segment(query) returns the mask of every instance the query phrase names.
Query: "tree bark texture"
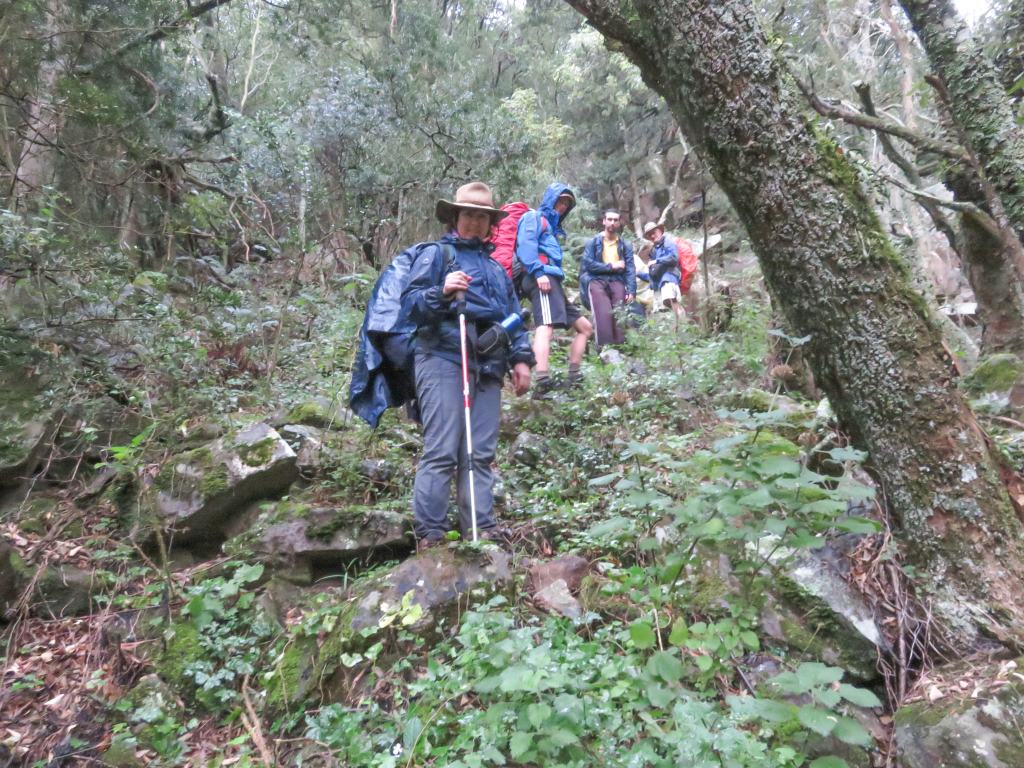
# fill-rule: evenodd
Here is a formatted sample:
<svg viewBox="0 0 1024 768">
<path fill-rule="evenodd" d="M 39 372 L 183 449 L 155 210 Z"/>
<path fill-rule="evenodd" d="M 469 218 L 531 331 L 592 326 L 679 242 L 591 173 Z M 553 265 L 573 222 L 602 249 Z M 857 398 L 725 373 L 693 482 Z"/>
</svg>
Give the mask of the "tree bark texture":
<svg viewBox="0 0 1024 768">
<path fill-rule="evenodd" d="M 934 74 L 940 79 L 948 98 L 948 107 L 962 134 L 960 138 L 980 168 L 984 182 L 991 186 L 989 204 L 996 221 L 1013 229 L 1019 238 L 1024 237 L 1024 127 L 1017 124 L 1011 104 L 1000 81 L 994 64 L 971 36 L 967 27 L 950 0 L 899 0 L 922 44 Z"/>
<path fill-rule="evenodd" d="M 1021 243 L 1013 234 L 1003 231 L 998 238 L 970 215 L 961 213 L 959 241 L 961 246 L 960 254 L 967 278 L 977 301 L 979 317 L 983 327 L 982 354 L 1008 352 L 1024 357 L 1024 291 L 1015 266 L 1020 261 Z M 980 181 L 964 169 L 951 168 L 944 175 L 945 184 L 954 194 L 957 201 L 973 203 L 986 213 L 990 213 Z"/>
<path fill-rule="evenodd" d="M 1003 28 L 1000 49 L 995 61 L 1003 87 L 1008 91 L 1024 78 L 1024 0 L 1010 0 L 1000 21 Z M 1018 100 L 1024 96 L 1024 87 L 1013 92 L 1013 98 Z"/>
<path fill-rule="evenodd" d="M 1024 564 L 1020 526 L 983 433 L 955 385 L 935 322 L 926 303 L 910 286 L 910 272 L 882 229 L 855 172 L 835 143 L 797 109 L 788 78 L 770 50 L 750 4 L 739 0 L 566 0 L 639 66 L 645 81 L 666 99 L 681 127 L 705 159 L 745 225 L 774 300 L 794 334 L 812 336 L 806 350 L 818 385 L 828 396 L 844 428 L 868 451 L 906 555 L 922 574 L 935 611 L 965 650 L 985 634 L 1006 638 L 1019 635 L 1024 626 Z"/>
</svg>

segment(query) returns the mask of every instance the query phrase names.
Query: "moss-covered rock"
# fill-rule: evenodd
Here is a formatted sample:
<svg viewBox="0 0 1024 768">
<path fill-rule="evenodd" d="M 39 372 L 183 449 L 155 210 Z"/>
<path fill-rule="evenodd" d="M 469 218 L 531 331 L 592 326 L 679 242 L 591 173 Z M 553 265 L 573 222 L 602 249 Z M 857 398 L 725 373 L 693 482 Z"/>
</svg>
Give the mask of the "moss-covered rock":
<svg viewBox="0 0 1024 768">
<path fill-rule="evenodd" d="M 0 622 L 5 621 L 7 613 L 15 604 L 34 574 L 34 569 L 26 563 L 16 549 L 5 541 L 0 540 Z"/>
<path fill-rule="evenodd" d="M 765 634 L 801 656 L 844 668 L 859 682 L 873 682 L 879 676 L 876 668 L 879 649 L 889 651 L 888 643 L 878 627 L 872 610 L 862 597 L 847 583 L 831 563 L 826 551 L 802 555 L 787 566 L 783 575 L 775 580 L 762 610 L 761 625 Z"/>
<path fill-rule="evenodd" d="M 1024 683 L 1016 672 L 1024 663 L 1024 657 L 1014 662 L 965 664 L 958 668 L 941 668 L 935 675 L 954 682 L 943 692 L 938 685 L 934 689 L 935 701 L 922 700 L 901 707 L 894 717 L 895 741 L 901 766 L 909 768 L 1017 768 L 1024 765 L 1024 740 L 1021 729 L 1024 718 Z M 969 684 L 962 690 L 957 683 L 965 679 Z"/>
<path fill-rule="evenodd" d="M 191 679 L 186 673 L 187 669 L 202 659 L 202 652 L 199 640 L 199 631 L 192 622 L 184 620 L 173 623 L 165 634 L 163 648 L 157 657 L 156 667 L 161 678 L 169 684 L 177 691 L 182 693 L 191 691 L 194 685 Z"/>
<path fill-rule="evenodd" d="M 291 574 L 301 579 L 308 578 L 318 569 L 343 567 L 355 561 L 368 561 L 410 551 L 413 543 L 409 515 L 387 509 L 360 506 L 344 507 L 311 506 L 298 501 L 289 500 L 267 505 L 252 528 L 229 543 L 228 548 L 239 553 L 252 552 L 281 574 Z"/>
<path fill-rule="evenodd" d="M 974 370 L 963 379 L 962 384 L 965 390 L 976 396 L 992 393 L 1007 392 L 1024 376 L 1024 362 L 1014 354 L 1002 353 L 988 356 L 982 359 Z"/>
<path fill-rule="evenodd" d="M 273 496 L 285 490 L 297 477 L 296 454 L 274 429 L 265 424 L 256 424 L 245 429 L 230 433 L 212 443 L 175 456 L 164 463 L 150 487 L 142 492 L 143 509 L 154 515 L 154 524 L 174 530 L 175 542 L 182 543 L 222 539 L 231 517 L 252 501 Z"/>
<path fill-rule="evenodd" d="M 24 503 L 19 505 L 16 511 L 16 521 L 20 531 L 40 535 L 46 533 L 54 521 L 58 506 L 58 500 L 50 496 L 38 495 L 31 495 Z"/>
<path fill-rule="evenodd" d="M 785 395 L 770 393 L 760 389 L 753 388 L 738 392 L 724 393 L 715 398 L 716 405 L 731 409 L 748 411 L 757 414 L 773 414 L 777 419 L 767 428 L 791 440 L 795 440 L 814 425 L 817 415 L 815 407 L 803 404 Z"/>
<path fill-rule="evenodd" d="M 51 434 L 54 410 L 45 397 L 46 380 L 39 378 L 26 376 L 22 369 L 0 369 L 0 488 L 17 485 L 34 470 L 39 461 L 43 448 Z"/>
<path fill-rule="evenodd" d="M 85 615 L 92 611 L 92 595 L 98 585 L 94 573 L 65 564 L 57 566 L 48 566 L 37 581 L 35 601 L 32 606 L 32 612 L 39 617 L 63 617 Z"/>
<path fill-rule="evenodd" d="M 354 585 L 347 600 L 332 617 L 329 630 L 319 643 L 308 637 L 292 640 L 282 647 L 267 681 L 268 705 L 276 710 L 300 701 L 314 690 L 321 690 L 327 700 L 342 700 L 349 692 L 347 683 L 372 662 L 372 655 L 366 655 L 366 651 L 380 642 L 396 655 L 411 651 L 408 638 L 428 638 L 455 620 L 460 612 L 512 586 L 511 557 L 496 548 L 478 549 L 464 546 L 435 547 L 423 554 L 412 557 L 388 572 L 367 578 Z"/>
<path fill-rule="evenodd" d="M 290 409 L 284 419 L 282 423 L 302 425 L 324 429 L 340 429 L 351 421 L 352 412 L 345 408 L 338 399 L 332 400 L 325 397 L 315 397 L 297 404 Z"/>
<path fill-rule="evenodd" d="M 297 469 L 307 476 L 319 469 L 324 446 L 323 434 L 319 428 L 298 424 L 287 424 L 279 430 L 282 436 L 297 454 Z"/>
</svg>

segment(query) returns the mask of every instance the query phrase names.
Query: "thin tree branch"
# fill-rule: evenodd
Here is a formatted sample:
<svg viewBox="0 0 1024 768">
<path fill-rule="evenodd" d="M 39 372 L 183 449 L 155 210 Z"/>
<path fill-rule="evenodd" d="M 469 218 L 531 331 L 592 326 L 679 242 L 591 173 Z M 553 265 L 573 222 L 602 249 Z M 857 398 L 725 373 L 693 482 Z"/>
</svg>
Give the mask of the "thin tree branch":
<svg viewBox="0 0 1024 768">
<path fill-rule="evenodd" d="M 1003 238 L 1002 232 L 997 222 L 988 214 L 973 203 L 950 201 L 944 200 L 919 189 L 914 188 L 885 173 L 879 173 L 880 178 L 893 184 L 907 192 L 916 198 L 931 204 L 959 212 L 970 217 L 995 238 L 999 240 Z"/>
<path fill-rule="evenodd" d="M 882 132 L 877 132 L 884 154 L 896 165 L 900 168 L 913 187 L 918 188 L 922 186 L 921 175 L 916 165 L 898 151 L 889 134 Z M 959 241 L 956 230 L 936 203 L 919 198 L 917 198 L 937 229 L 944 234 L 953 250 L 960 256 Z M 859 96 L 865 113 L 870 117 L 878 117 L 871 93 L 871 89 L 868 83 L 860 82 L 853 85 Z"/>
<path fill-rule="evenodd" d="M 794 75 L 794 79 L 812 108 L 821 115 L 833 119 L 839 119 L 853 125 L 898 137 L 918 148 L 945 156 L 960 162 L 969 162 L 969 157 L 966 151 L 961 147 L 936 140 L 912 131 L 896 123 L 875 117 L 871 117 L 855 110 L 837 104 L 824 102 L 814 91 L 812 87 Z"/>
<path fill-rule="evenodd" d="M 86 76 L 92 74 L 96 68 L 119 58 L 126 53 L 147 43 L 158 41 L 167 37 L 172 33 L 184 28 L 191 21 L 231 1 L 232 0 L 207 0 L 196 5 L 187 4 L 186 10 L 174 20 L 166 23 L 160 24 L 141 35 L 121 45 L 97 63 L 79 66 L 75 70 L 76 74 Z"/>
</svg>

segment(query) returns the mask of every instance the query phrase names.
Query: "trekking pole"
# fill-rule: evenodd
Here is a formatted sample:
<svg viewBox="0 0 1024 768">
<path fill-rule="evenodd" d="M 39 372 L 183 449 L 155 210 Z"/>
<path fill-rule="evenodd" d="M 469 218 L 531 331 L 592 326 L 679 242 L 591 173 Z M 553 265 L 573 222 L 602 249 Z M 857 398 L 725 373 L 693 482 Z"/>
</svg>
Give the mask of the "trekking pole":
<svg viewBox="0 0 1024 768">
<path fill-rule="evenodd" d="M 457 297 L 457 308 L 459 320 L 465 422 L 465 428 L 468 464 L 472 536 L 472 542 L 478 541 L 477 518 L 473 464 L 473 452 L 471 422 L 471 406 L 469 382 L 468 348 L 466 318 L 465 292 L 458 292 Z"/>
</svg>

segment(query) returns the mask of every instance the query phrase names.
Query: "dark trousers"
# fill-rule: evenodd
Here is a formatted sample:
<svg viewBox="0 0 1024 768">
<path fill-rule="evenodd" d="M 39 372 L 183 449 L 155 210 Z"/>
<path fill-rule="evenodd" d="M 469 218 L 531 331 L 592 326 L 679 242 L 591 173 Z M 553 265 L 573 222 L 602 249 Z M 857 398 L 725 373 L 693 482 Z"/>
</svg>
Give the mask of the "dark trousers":
<svg viewBox="0 0 1024 768">
<path fill-rule="evenodd" d="M 461 529 L 465 538 L 471 537 L 471 517 L 469 487 L 469 463 L 466 450 L 464 409 L 460 365 L 438 357 L 417 356 L 415 372 L 417 395 L 423 428 L 424 452 L 417 469 L 413 496 L 414 528 L 417 538 L 438 538 L 450 529 L 448 513 L 453 475 L 458 477 L 456 495 Z M 501 381 L 485 376 L 475 383 L 470 375 L 474 484 L 478 529 L 484 530 L 497 525 L 493 513 L 493 474 L 491 466 L 495 456 L 501 410 Z"/>
<path fill-rule="evenodd" d="M 622 344 L 625 340 L 625 331 L 614 315 L 613 309 L 624 304 L 626 288 L 623 282 L 614 280 L 593 279 L 588 286 L 590 302 L 594 317 L 595 335 L 595 344 L 598 350 L 608 344 Z"/>
</svg>

